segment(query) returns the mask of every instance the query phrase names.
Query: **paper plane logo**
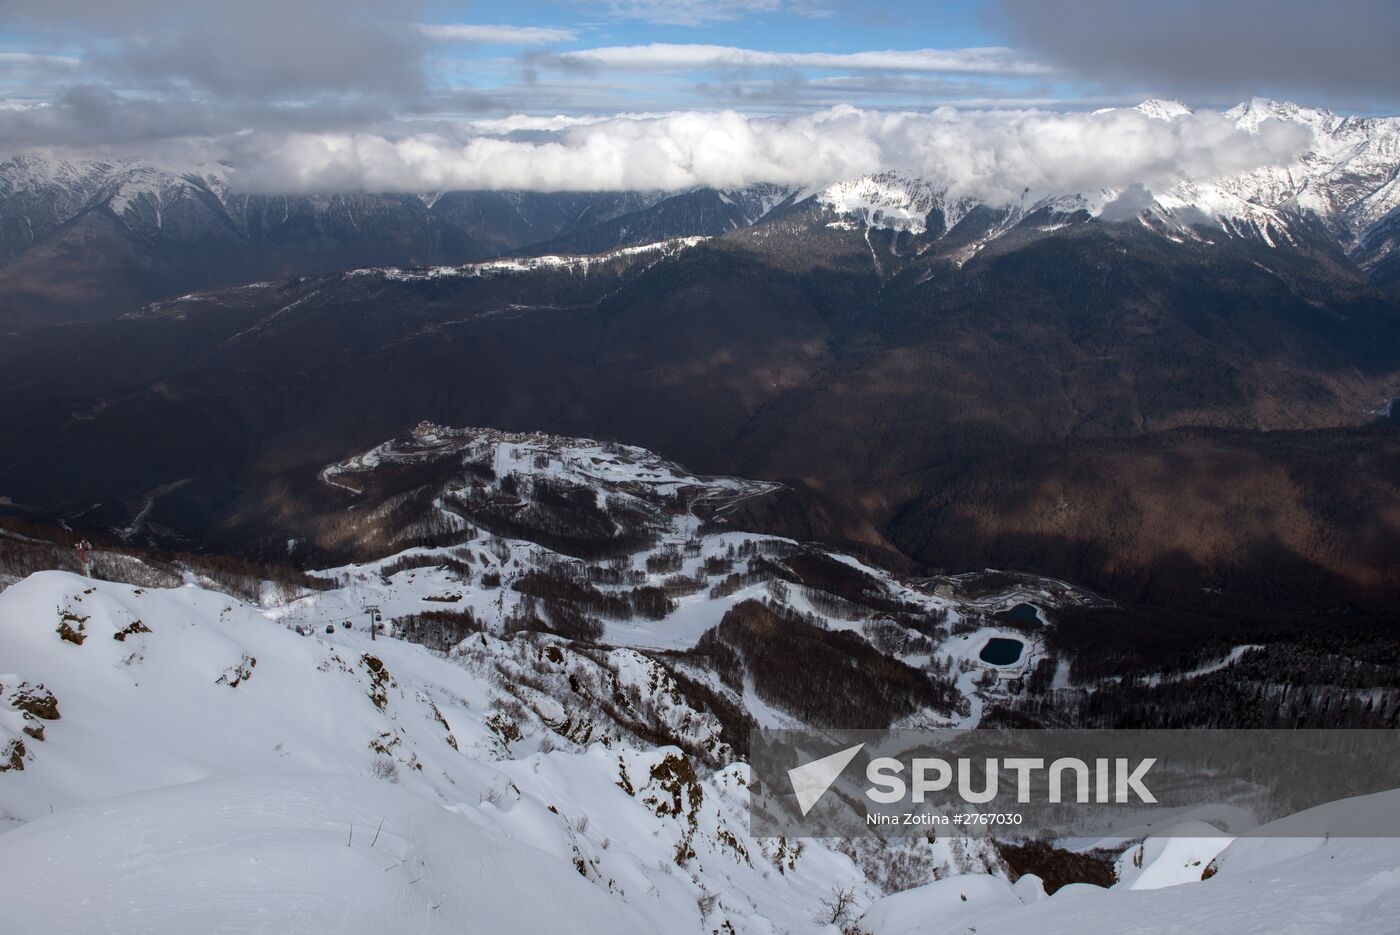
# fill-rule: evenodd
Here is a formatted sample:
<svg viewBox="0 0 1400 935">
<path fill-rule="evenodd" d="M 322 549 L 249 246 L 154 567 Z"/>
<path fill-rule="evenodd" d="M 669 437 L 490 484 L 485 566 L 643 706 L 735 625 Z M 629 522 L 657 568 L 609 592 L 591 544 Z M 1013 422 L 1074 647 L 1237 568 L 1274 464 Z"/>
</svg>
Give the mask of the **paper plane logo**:
<svg viewBox="0 0 1400 935">
<path fill-rule="evenodd" d="M 862 743 L 788 770 L 788 774 L 802 815 L 806 816 L 865 745 Z"/>
</svg>

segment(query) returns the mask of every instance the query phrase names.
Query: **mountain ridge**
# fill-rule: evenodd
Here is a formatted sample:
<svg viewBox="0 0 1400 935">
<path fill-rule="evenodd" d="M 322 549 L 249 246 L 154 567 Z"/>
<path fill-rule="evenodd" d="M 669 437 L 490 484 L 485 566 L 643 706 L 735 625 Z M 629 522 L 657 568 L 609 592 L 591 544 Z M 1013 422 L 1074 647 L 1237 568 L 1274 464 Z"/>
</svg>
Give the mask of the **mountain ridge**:
<svg viewBox="0 0 1400 935">
<path fill-rule="evenodd" d="M 973 213 L 994 218 L 948 255 L 960 263 L 1029 219 L 1044 233 L 1095 218 L 1117 221 L 1134 218 L 1172 238 L 1250 237 L 1271 245 L 1307 237 L 1308 216 L 1316 217 L 1358 267 L 1386 282 L 1400 197 L 1400 118 L 1353 117 L 1258 97 L 1223 113 L 1239 129 L 1256 134 L 1267 120 L 1303 126 L 1313 137 L 1312 147 L 1295 161 L 1234 176 L 1180 180 L 1157 191 L 1130 187 L 1033 194 L 1007 205 L 952 192 L 911 172 L 894 170 L 803 188 L 756 184 L 745 189 L 599 193 L 459 192 L 424 194 L 335 193 L 291 196 L 237 193 L 237 169 L 221 164 L 178 166 L 143 162 L 66 159 L 30 154 L 0 162 L 0 284 L 7 294 L 0 316 L 20 325 L 76 317 L 113 317 L 147 302 L 205 286 L 371 265 L 430 265 L 534 253 L 593 253 L 675 237 L 724 235 L 812 211 L 815 226 L 888 232 L 922 252 L 954 232 Z M 1192 112 L 1179 102 L 1151 100 L 1135 108 L 1155 121 L 1171 122 Z M 72 228 L 76 219 L 89 211 L 110 212 L 108 221 Z M 99 257 L 76 279 L 74 255 Z"/>
</svg>

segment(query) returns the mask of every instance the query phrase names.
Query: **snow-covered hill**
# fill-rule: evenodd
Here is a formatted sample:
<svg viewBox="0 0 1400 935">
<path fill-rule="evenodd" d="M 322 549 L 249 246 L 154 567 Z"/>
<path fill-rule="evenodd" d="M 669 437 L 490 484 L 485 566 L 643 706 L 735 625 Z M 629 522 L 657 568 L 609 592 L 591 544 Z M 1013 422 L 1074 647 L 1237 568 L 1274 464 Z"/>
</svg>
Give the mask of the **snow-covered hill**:
<svg viewBox="0 0 1400 935">
<path fill-rule="evenodd" d="M 777 536 L 734 530 L 729 519 L 739 506 L 777 491 L 775 483 L 728 477 L 700 477 L 640 447 L 538 434 L 424 424 L 408 435 L 321 470 L 320 483 L 338 493 L 325 513 L 297 519 L 303 536 L 288 547 L 306 554 L 356 554 L 362 560 L 316 573 L 343 585 L 286 609 L 287 620 L 317 631 L 377 605 L 385 618 L 422 630 L 425 610 L 445 611 L 495 634 L 539 626 L 617 646 L 672 653 L 674 666 L 709 685 L 763 723 L 790 724 L 813 721 L 780 701 L 771 670 L 751 671 L 741 687 L 735 673 L 717 673 L 699 645 L 704 638 L 742 641 L 742 635 L 715 629 L 736 607 L 755 602 L 804 624 L 793 629 L 819 642 L 831 633 L 849 634 L 935 687 L 901 713 L 886 705 L 864 717 L 913 724 L 975 724 L 982 702 L 1045 657 L 1041 642 L 1026 636 L 1027 653 L 992 679 L 976 654 L 994 636 L 1017 636 L 994 615 L 1025 600 L 1044 606 L 1093 603 L 1097 598 L 1056 581 L 1023 578 L 1018 585 L 970 597 L 949 581 L 910 582 L 858 559 Z"/>
<path fill-rule="evenodd" d="M 451 655 L 344 627 L 304 636 L 286 625 L 286 614 L 193 586 L 154 590 L 44 571 L 0 593 L 0 635 L 4 648 L 0 717 L 6 755 L 0 773 L 0 888 L 7 923 L 27 932 L 181 932 L 190 930 L 367 933 L 413 931 L 826 933 L 840 894 L 849 901 L 845 930 L 885 934 L 1089 931 L 1192 932 L 1387 932 L 1400 909 L 1400 844 L 1347 837 L 1371 808 L 1395 808 L 1394 795 L 1330 806 L 1336 838 L 1221 840 L 1199 854 L 1188 837 L 1133 846 L 1123 858 L 1135 870 L 1110 890 L 1077 883 L 1048 896 L 1033 875 L 1011 882 L 983 846 L 950 839 L 910 842 L 898 853 L 842 852 L 828 842 L 753 838 L 746 827 L 746 766 L 712 767 L 676 748 L 579 734 L 589 706 L 568 701 L 599 689 L 595 673 L 611 669 L 632 703 L 668 695 L 657 669 L 630 650 L 592 671 L 588 652 L 557 637 L 473 635 Z M 911 862 L 937 881 L 883 896 L 876 884 L 880 860 Z M 546 687 L 557 680 L 554 722 L 519 702 L 521 684 Z"/>
<path fill-rule="evenodd" d="M 860 700 L 867 658 L 882 658 L 880 672 L 925 672 L 957 693 L 951 704 L 916 691 L 903 723 L 976 724 L 982 705 L 1045 650 L 1032 635 L 990 615 L 1022 600 L 1046 606 L 1090 599 L 1059 583 L 1029 579 L 974 598 L 964 577 L 909 582 L 847 556 L 728 527 L 742 505 L 772 494 L 773 484 L 693 474 L 641 448 L 535 434 L 429 425 L 325 468 L 315 483 L 328 513 L 300 515 L 308 536 L 287 546 L 310 554 L 350 539 L 379 554 L 318 572 L 327 589 L 264 588 L 256 603 L 216 589 L 217 579 L 143 581 L 141 559 L 99 551 L 96 571 L 127 583 L 43 570 L 0 590 L 0 891 L 7 923 L 41 932 L 239 930 L 356 933 L 396 931 L 755 933 L 873 933 L 1125 930 L 1147 918 L 1198 919 L 1193 931 L 1234 931 L 1291 912 L 1306 932 L 1396 906 L 1400 853 L 1392 843 L 1310 841 L 1273 849 L 1248 841 L 1184 837 L 1135 845 L 1120 860 L 1122 883 L 1108 891 L 1080 883 L 1047 896 L 1034 876 L 1015 881 L 988 843 L 943 836 L 894 844 L 755 838 L 749 831 L 743 725 L 823 723 L 840 707 L 794 706 L 743 623 L 766 613 L 809 679 L 847 675 L 838 701 Z M 1012 667 L 987 667 L 975 658 L 992 634 L 1026 640 L 1025 657 Z M 746 664 L 738 676 L 707 653 L 720 645 Z"/>
<path fill-rule="evenodd" d="M 668 257 L 704 241 L 705 237 L 683 237 L 615 249 L 597 254 L 581 255 L 560 255 L 550 254 L 491 260 L 465 264 L 404 269 L 389 267 L 374 267 L 351 270 L 346 276 L 378 276 L 386 279 L 409 282 L 445 278 L 476 278 L 515 273 L 526 273 L 538 270 L 555 270 L 586 275 L 597 267 L 636 258 L 655 260 Z"/>
<path fill-rule="evenodd" d="M 262 776 L 227 776 L 141 792 L 61 812 L 0 837 L 0 876 L 5 880 L 6 925 L 32 932 L 217 932 L 254 931 L 347 933 L 420 932 L 569 932 L 605 934 L 661 931 L 653 921 L 584 879 L 569 864 L 390 784 L 349 776 Z"/>
<path fill-rule="evenodd" d="M 1235 840 L 1212 859 L 1211 850 L 1192 852 L 1190 836 L 1163 841 L 1150 838 L 1124 856 L 1144 861 L 1137 876 L 1106 889 L 1085 884 L 1065 886 L 1046 899 L 1032 877 L 1023 877 L 1014 884 L 984 874 L 953 877 L 877 900 L 860 921 L 861 928 L 876 935 L 1058 935 L 1069 932 L 1132 932 L 1141 935 L 1175 935 L 1189 932 L 1252 935 L 1373 935 L 1393 932 L 1400 913 L 1400 841 L 1355 836 L 1373 811 L 1400 806 L 1400 793 L 1393 792 L 1330 803 L 1305 815 L 1323 814 L 1335 833 L 1327 837 L 1287 838 L 1289 817 L 1259 830 L 1269 836 Z M 1158 882 L 1146 887 L 1133 884 L 1154 877 Z M 1229 839 L 1211 838 L 1213 849 Z"/>
<path fill-rule="evenodd" d="M 37 931 L 89 931 L 97 919 L 111 931 L 176 931 L 217 919 L 224 930 L 262 923 L 278 931 L 382 932 L 396 918 L 431 932 L 475 925 L 487 931 L 713 932 L 821 931 L 812 917 L 833 888 L 854 888 L 866 902 L 877 892 L 850 858 L 823 845 L 754 839 L 747 831 L 745 765 L 714 767 L 676 748 L 623 741 L 588 698 L 610 694 L 620 708 L 654 709 L 696 738 L 713 730 L 712 718 L 687 708 L 661 667 L 626 649 L 600 655 L 547 635 L 474 636 L 450 655 L 343 626 L 305 636 L 288 626 L 284 608 L 264 609 L 194 586 L 156 590 L 45 571 L 0 593 L 0 635 L 4 648 L 0 791 L 0 881 L 8 920 L 31 920 Z M 951 861 L 947 844 L 924 847 L 931 867 Z"/>
<path fill-rule="evenodd" d="M 817 932 L 823 900 L 849 890 L 862 906 L 887 887 L 1000 864 L 986 843 L 913 842 L 891 850 L 757 839 L 748 834 L 743 726 L 754 721 L 800 725 L 806 717 L 757 670 L 734 683 L 694 647 L 737 607 L 769 607 L 810 639 L 847 632 L 863 650 L 834 663 L 858 687 L 862 652 L 956 680 L 971 702 L 911 709 L 910 720 L 972 723 L 990 685 L 974 684 L 982 618 L 1010 599 L 1073 599 L 1063 588 L 1026 587 L 992 600 L 939 595 L 848 558 L 808 550 L 789 540 L 725 529 L 735 508 L 775 490 L 771 483 L 695 475 L 641 448 L 553 436 L 428 426 L 323 469 L 317 482 L 343 523 L 327 535 L 349 535 L 384 555 L 318 572 L 330 587 L 296 595 L 265 587 L 257 604 L 238 599 L 191 573 L 183 587 L 103 581 L 57 571 L 36 573 L 0 591 L 0 816 L 0 873 L 19 915 L 56 931 L 82 931 L 98 913 L 117 932 L 223 918 L 233 927 L 263 918 L 279 930 L 381 931 L 388 917 L 413 918 L 427 931 L 475 923 L 491 931 Z M 54 907 L 53 868 L 81 847 L 85 900 Z M 98 550 L 98 575 L 174 584 L 166 573 L 145 575 L 140 559 Z M 370 912 L 346 915 L 357 894 L 376 903 Z M 260 903 L 250 897 L 273 880 L 283 881 Z M 372 633 L 368 607 L 384 622 Z M 923 633 L 904 624 L 928 617 Z M 949 621 L 970 623 L 954 637 Z"/>
</svg>

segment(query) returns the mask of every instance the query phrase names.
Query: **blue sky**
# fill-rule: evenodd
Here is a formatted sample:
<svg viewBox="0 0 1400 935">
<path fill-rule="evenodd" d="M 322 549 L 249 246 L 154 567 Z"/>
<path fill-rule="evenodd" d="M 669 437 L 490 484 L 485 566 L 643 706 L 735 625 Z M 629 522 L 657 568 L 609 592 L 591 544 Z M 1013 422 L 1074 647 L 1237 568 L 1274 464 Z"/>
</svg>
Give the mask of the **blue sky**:
<svg viewBox="0 0 1400 935">
<path fill-rule="evenodd" d="M 1147 0 L 902 0 L 876 4 L 837 0 L 520 0 L 515 3 L 464 3 L 454 0 L 247 0 L 235 5 L 193 0 L 6 0 L 7 24 L 0 27 L 0 105 L 43 105 L 75 87 L 95 88 L 138 99 L 227 99 L 253 95 L 285 104 L 377 104 L 403 118 L 518 113 L 599 113 L 731 108 L 758 113 L 798 112 L 842 104 L 881 109 L 929 109 L 937 106 L 1093 108 L 1151 97 L 1180 97 L 1195 106 L 1226 106 L 1254 94 L 1291 96 L 1350 112 L 1390 112 L 1397 103 L 1394 41 L 1400 38 L 1400 5 L 1390 0 L 1230 0 L 1151 3 Z M 298 73 L 298 64 L 325 74 L 325 82 Z"/>
<path fill-rule="evenodd" d="M 284 104 L 377 104 L 403 118 L 732 108 L 751 113 L 788 113 L 844 104 L 877 109 L 930 109 L 937 106 L 1091 108 L 1157 96 L 1181 98 L 1195 106 L 1226 106 L 1252 94 L 1295 96 L 1343 111 L 1384 112 L 1397 102 L 1393 47 L 1400 21 L 1392 0 L 1334 0 L 1324 8 L 1300 0 L 1152 3 L 1142 0 L 900 0 L 874 5 L 842 0 L 523 0 L 511 3 L 463 3 L 452 0 L 248 0 L 236 5 L 187 0 L 6 0 L 8 26 L 0 26 L 0 95 L 10 107 L 53 101 L 77 86 L 139 99 L 227 100 L 252 94 Z M 1368 57 L 1367 40 L 1390 52 L 1373 60 L 1375 77 L 1340 75 Z M 296 62 L 325 73 L 322 83 L 297 74 Z"/>
<path fill-rule="evenodd" d="M 985 4 L 965 2 L 880 5 L 817 2 L 768 9 L 727 9 L 718 4 L 619 3 L 593 8 L 579 4 L 531 3 L 492 9 L 493 23 L 559 32 L 554 41 L 442 42 L 434 49 L 436 79 L 448 85 L 468 85 L 488 96 L 494 94 L 523 112 L 642 110 L 731 107 L 748 111 L 779 112 L 843 103 L 880 108 L 920 108 L 940 105 L 1079 106 L 1132 97 L 1125 89 L 1109 94 L 1079 88 L 1050 71 L 1035 74 L 943 68 L 853 67 L 839 62 L 813 63 L 809 58 L 769 61 L 771 55 L 853 54 L 885 51 L 956 50 L 1006 46 Z M 727 61 L 723 55 L 682 54 L 682 47 L 698 45 L 771 54 L 753 63 Z M 642 46 L 676 46 L 669 64 L 663 50 L 653 50 L 648 68 L 639 62 L 627 66 L 621 49 Z M 469 11 L 443 5 L 432 9 L 438 23 L 471 23 Z M 615 50 L 605 66 L 594 53 L 599 49 Z M 1030 61 L 1032 56 L 1007 53 L 1006 61 Z"/>
<path fill-rule="evenodd" d="M 780 113 L 844 103 L 875 108 L 926 108 L 948 103 L 958 106 L 1085 106 L 1133 98 L 1138 88 L 1085 88 L 1050 68 L 1029 69 L 1034 54 L 1007 49 L 1001 56 L 1009 70 L 983 65 L 965 71 L 956 60 L 944 63 L 810 61 L 810 55 L 932 50 L 948 52 L 1008 45 L 996 28 L 997 10 L 977 1 L 896 3 L 873 8 L 860 3 L 774 0 L 559 2 L 526 1 L 508 4 L 424 3 L 386 19 L 392 28 L 421 27 L 420 70 L 435 102 L 414 108 L 437 116 L 505 111 L 535 114 L 734 108 L 750 112 Z M 145 69 L 138 81 L 108 69 L 115 50 L 131 42 L 126 21 L 60 2 L 33 4 L 33 15 L 0 32 L 0 92 L 14 100 L 41 101 L 74 84 L 91 82 L 123 93 L 155 98 L 170 93 L 171 85 Z M 154 11 L 156 21 L 178 30 L 192 20 L 146 0 L 127 0 L 135 21 Z M 646 65 L 628 58 L 621 49 L 656 45 Z M 738 62 L 725 58 L 720 49 L 765 53 L 758 60 Z M 696 55 L 697 44 L 716 47 L 709 57 Z M 55 6 L 72 10 L 66 20 L 52 13 Z M 276 4 L 269 4 L 270 29 L 275 29 Z M 594 54 L 600 49 L 613 53 L 604 61 Z M 781 60 L 783 52 L 809 58 Z M 256 59 L 247 61 L 250 72 L 260 68 Z M 668 63 L 664 46 L 676 52 Z"/>
</svg>

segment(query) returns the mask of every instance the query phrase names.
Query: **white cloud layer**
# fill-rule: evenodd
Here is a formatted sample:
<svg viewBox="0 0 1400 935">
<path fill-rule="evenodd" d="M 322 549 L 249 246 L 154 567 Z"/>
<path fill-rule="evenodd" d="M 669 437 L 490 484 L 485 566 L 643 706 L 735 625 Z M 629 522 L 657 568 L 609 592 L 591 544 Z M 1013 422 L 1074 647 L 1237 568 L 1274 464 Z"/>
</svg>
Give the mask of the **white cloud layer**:
<svg viewBox="0 0 1400 935">
<path fill-rule="evenodd" d="M 806 52 L 802 53 L 766 51 L 719 45 L 654 43 L 645 45 L 603 47 L 562 53 L 556 58 L 562 62 L 607 69 L 649 71 L 680 71 L 704 69 L 799 68 L 1031 75 L 1049 73 L 1049 67 L 1015 50 L 1002 47 L 868 51 L 849 53 Z"/>
<path fill-rule="evenodd" d="M 604 0 L 603 6 L 615 16 L 659 24 L 693 26 L 736 19 L 753 14 L 773 13 L 785 10 L 802 13 L 810 7 L 800 0 Z"/>
<path fill-rule="evenodd" d="M 417 29 L 425 36 L 435 41 L 515 45 L 539 45 L 557 42 L 575 41 L 577 36 L 574 31 L 562 28 L 548 27 L 519 26 L 496 24 L 444 23 L 440 24 L 418 24 Z"/>
<path fill-rule="evenodd" d="M 0 51 L 0 66 L 53 66 L 74 67 L 81 63 L 77 57 L 38 54 L 26 52 Z"/>
<path fill-rule="evenodd" d="M 542 123 L 477 125 L 457 138 L 441 132 L 392 137 L 365 133 L 250 134 L 238 137 L 238 149 L 226 154 L 242 167 L 235 184 L 256 191 L 293 192 L 322 190 L 433 191 L 460 189 L 590 190 L 683 189 L 696 186 L 737 187 L 762 182 L 814 186 L 890 169 L 913 171 L 957 196 L 968 195 L 994 202 L 1012 201 L 1028 188 L 1033 195 L 1065 193 L 1106 187 L 1161 186 L 1184 178 L 1208 179 L 1285 163 L 1312 143 L 1304 126 L 1268 121 L 1250 134 L 1217 113 L 1204 111 L 1167 120 L 1151 119 L 1134 109 L 1081 113 L 940 110 L 889 114 L 843 106 L 814 114 L 789 118 L 755 117 L 733 112 L 696 112 Z"/>
</svg>

